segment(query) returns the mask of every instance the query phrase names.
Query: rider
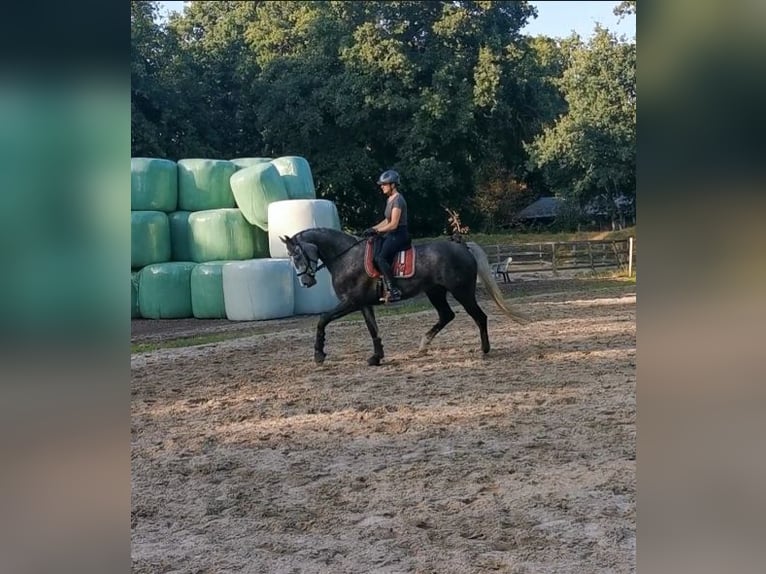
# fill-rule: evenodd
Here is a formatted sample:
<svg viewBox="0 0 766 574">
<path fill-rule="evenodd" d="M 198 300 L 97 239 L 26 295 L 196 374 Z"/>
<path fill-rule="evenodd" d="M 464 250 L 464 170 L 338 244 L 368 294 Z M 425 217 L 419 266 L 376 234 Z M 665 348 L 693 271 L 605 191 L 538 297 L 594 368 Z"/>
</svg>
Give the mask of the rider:
<svg viewBox="0 0 766 574">
<path fill-rule="evenodd" d="M 374 237 L 374 262 L 382 274 L 384 286 L 389 295 L 380 299 L 390 302 L 401 300 L 401 292 L 394 281 L 391 264 L 396 253 L 410 246 L 410 238 L 408 230 L 407 203 L 398 189 L 400 179 L 398 173 L 393 170 L 386 170 L 380 176 L 377 182 L 387 199 L 385 211 L 385 218 L 372 227 L 364 231 L 363 237 Z"/>
</svg>

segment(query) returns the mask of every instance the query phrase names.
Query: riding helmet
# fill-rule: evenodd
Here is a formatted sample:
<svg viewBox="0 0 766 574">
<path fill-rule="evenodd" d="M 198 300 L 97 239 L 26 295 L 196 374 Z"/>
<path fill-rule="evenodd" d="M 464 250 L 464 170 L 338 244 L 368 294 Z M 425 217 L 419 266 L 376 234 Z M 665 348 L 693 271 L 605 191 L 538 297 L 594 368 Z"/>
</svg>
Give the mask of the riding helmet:
<svg viewBox="0 0 766 574">
<path fill-rule="evenodd" d="M 387 170 L 382 173 L 378 179 L 377 185 L 386 184 L 397 184 L 398 186 L 400 180 L 399 175 L 395 170 Z"/>
</svg>

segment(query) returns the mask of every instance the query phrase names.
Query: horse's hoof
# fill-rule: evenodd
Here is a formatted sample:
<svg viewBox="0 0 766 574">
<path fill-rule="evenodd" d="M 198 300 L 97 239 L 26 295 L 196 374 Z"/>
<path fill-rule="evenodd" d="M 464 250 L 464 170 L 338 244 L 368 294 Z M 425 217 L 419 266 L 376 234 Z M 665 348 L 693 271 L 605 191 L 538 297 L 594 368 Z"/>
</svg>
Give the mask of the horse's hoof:
<svg viewBox="0 0 766 574">
<path fill-rule="evenodd" d="M 423 357 L 421 356 L 426 356 L 428 353 L 428 348 L 426 347 L 418 349 L 416 356 Z"/>
<path fill-rule="evenodd" d="M 368 357 L 367 364 L 370 366 L 379 366 L 380 364 L 380 357 L 374 355 L 369 358 Z"/>
<path fill-rule="evenodd" d="M 315 352 L 314 356 L 314 360 L 317 365 L 321 365 L 324 361 L 326 356 L 324 353 L 319 352 Z"/>
</svg>

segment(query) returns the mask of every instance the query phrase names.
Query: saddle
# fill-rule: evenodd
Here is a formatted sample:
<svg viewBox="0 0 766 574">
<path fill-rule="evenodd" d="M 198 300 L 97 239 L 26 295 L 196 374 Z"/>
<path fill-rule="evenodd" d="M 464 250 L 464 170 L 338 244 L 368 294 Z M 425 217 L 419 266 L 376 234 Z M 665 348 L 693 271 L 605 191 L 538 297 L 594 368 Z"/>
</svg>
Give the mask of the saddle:
<svg viewBox="0 0 766 574">
<path fill-rule="evenodd" d="M 395 278 L 409 278 L 413 276 L 415 272 L 415 267 L 416 255 L 414 247 L 412 246 L 407 249 L 397 253 L 392 264 L 392 273 Z M 379 271 L 375 266 L 373 260 L 374 253 L 372 240 L 368 240 L 365 245 L 365 251 L 364 255 L 365 269 L 368 275 L 373 278 L 377 278 L 381 275 Z"/>
</svg>

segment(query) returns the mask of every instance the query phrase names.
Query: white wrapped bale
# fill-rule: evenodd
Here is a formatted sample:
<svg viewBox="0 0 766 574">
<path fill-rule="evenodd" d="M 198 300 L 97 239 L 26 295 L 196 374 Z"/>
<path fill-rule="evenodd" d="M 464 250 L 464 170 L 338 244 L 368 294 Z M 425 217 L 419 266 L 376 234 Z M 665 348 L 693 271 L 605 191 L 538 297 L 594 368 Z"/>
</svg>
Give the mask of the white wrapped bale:
<svg viewBox="0 0 766 574">
<path fill-rule="evenodd" d="M 276 168 L 270 163 L 260 163 L 236 172 L 230 179 L 230 184 L 237 207 L 241 210 L 244 217 L 250 224 L 255 225 L 268 232 L 268 207 L 271 202 L 284 200 L 288 199 L 285 184 Z"/>
<path fill-rule="evenodd" d="M 222 267 L 223 289 L 226 315 L 229 320 L 242 321 L 265 320 L 291 316 L 294 311 L 294 270 L 290 261 L 285 259 L 253 259 L 251 260 L 227 263 Z"/>
<path fill-rule="evenodd" d="M 205 210 L 236 207 L 230 184 L 230 178 L 237 171 L 237 167 L 231 162 L 226 160 L 204 159 L 183 159 L 178 162 L 178 211 L 200 211 Z"/>
<path fill-rule="evenodd" d="M 271 161 L 284 181 L 288 196 L 288 199 L 316 199 L 316 194 L 315 187 L 311 170 L 308 162 L 305 158 L 298 156 L 282 156 Z"/>
<path fill-rule="evenodd" d="M 169 221 L 166 213 L 159 211 L 131 211 L 131 267 L 135 269 L 155 263 L 170 261 L 171 251 Z"/>
<path fill-rule="evenodd" d="M 239 209 L 232 208 L 192 212 L 189 217 L 189 226 L 191 261 L 202 262 L 224 260 L 243 260 L 252 258 L 254 253 L 253 233 L 250 226 L 242 215 Z"/>
<path fill-rule="evenodd" d="M 270 222 L 268 231 L 269 237 L 269 250 L 272 258 L 287 258 L 289 255 L 280 237 L 284 235 L 291 236 L 300 231 L 311 228 L 324 227 L 341 230 L 340 221 L 337 209 L 334 203 L 328 200 L 321 199 L 291 200 L 272 202 L 268 208 L 268 218 Z"/>
<path fill-rule="evenodd" d="M 316 275 L 317 283 L 311 287 L 304 287 L 301 283 L 296 273 L 293 273 L 294 281 L 294 293 L 295 306 L 294 315 L 313 314 L 320 314 L 328 311 L 337 306 L 340 302 L 333 289 L 331 276 L 327 269 L 323 267 Z"/>
<path fill-rule="evenodd" d="M 190 279 L 192 270 L 197 264 L 190 262 L 170 262 L 148 265 L 141 270 L 138 295 L 140 312 L 144 318 L 158 319 L 192 318 L 192 313 Z"/>
<path fill-rule="evenodd" d="M 170 160 L 153 158 L 131 158 L 131 211 L 156 211 L 171 212 L 176 210 L 178 198 L 178 176 L 176 163 Z"/>
</svg>

